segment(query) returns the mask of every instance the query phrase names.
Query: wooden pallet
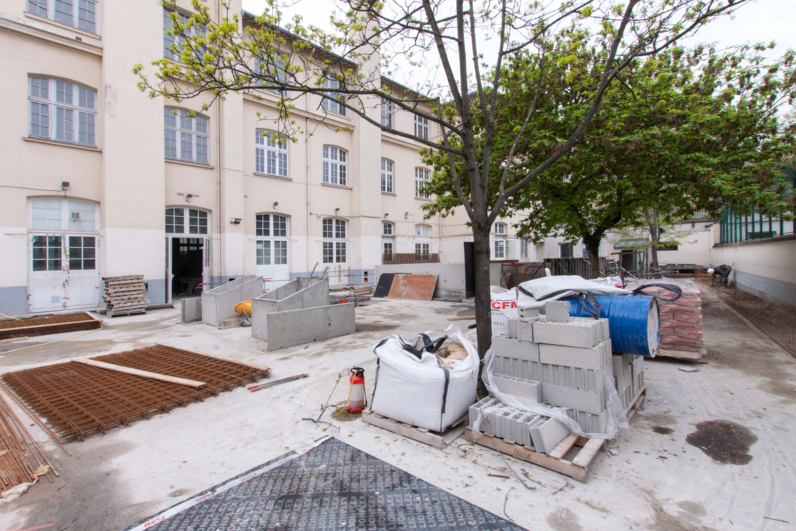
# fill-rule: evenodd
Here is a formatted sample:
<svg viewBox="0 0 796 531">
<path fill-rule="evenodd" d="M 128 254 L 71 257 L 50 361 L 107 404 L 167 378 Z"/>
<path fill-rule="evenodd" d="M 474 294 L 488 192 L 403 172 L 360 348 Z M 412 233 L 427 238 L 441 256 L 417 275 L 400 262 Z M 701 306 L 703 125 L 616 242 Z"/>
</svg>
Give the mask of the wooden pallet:
<svg viewBox="0 0 796 531">
<path fill-rule="evenodd" d="M 495 437 L 484 434 L 476 440 L 469 426 L 465 431 L 466 438 L 470 441 L 495 450 L 521 460 L 532 463 L 567 476 L 584 483 L 588 482 L 604 452 L 600 452 L 609 445 L 611 441 L 604 439 L 591 439 L 572 434 L 567 437 L 548 454 L 538 453 L 526 447 Z M 640 391 L 626 412 L 629 421 L 643 403 L 646 393 L 646 386 Z"/>
<path fill-rule="evenodd" d="M 679 359 L 696 361 L 701 359 L 703 356 L 702 352 L 695 352 L 679 350 L 669 349 L 659 349 L 656 358 L 657 356 L 664 357 L 669 357 Z"/>
<path fill-rule="evenodd" d="M 447 430 L 441 433 L 433 432 L 427 429 L 414 426 L 407 424 L 382 416 L 371 411 L 363 411 L 362 416 L 363 422 L 376 426 L 391 432 L 417 441 L 434 447 L 439 449 L 443 449 L 464 433 L 469 414 L 465 415 L 452 424 Z"/>
</svg>

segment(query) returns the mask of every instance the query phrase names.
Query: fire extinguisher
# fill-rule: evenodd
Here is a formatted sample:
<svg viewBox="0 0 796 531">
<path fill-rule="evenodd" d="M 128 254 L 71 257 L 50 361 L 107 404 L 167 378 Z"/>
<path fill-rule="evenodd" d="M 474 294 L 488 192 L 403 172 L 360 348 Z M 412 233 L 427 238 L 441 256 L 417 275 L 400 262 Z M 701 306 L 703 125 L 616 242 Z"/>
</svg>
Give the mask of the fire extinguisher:
<svg viewBox="0 0 796 531">
<path fill-rule="evenodd" d="M 351 389 L 347 407 L 349 413 L 353 414 L 362 412 L 366 406 L 366 402 L 364 372 L 364 368 L 354 367 L 350 371 L 351 375 L 350 377 Z"/>
</svg>

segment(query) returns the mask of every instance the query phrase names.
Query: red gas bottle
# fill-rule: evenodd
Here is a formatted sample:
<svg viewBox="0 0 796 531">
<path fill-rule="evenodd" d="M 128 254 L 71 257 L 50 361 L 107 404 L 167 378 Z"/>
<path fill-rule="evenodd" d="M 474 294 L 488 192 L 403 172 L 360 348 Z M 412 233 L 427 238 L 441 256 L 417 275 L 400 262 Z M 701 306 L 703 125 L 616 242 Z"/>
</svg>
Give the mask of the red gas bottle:
<svg viewBox="0 0 796 531">
<path fill-rule="evenodd" d="M 348 412 L 353 414 L 362 412 L 366 406 L 365 386 L 364 373 L 364 368 L 354 367 L 351 370 L 351 374 L 350 378 L 351 388 L 350 398 L 348 402 Z"/>
</svg>

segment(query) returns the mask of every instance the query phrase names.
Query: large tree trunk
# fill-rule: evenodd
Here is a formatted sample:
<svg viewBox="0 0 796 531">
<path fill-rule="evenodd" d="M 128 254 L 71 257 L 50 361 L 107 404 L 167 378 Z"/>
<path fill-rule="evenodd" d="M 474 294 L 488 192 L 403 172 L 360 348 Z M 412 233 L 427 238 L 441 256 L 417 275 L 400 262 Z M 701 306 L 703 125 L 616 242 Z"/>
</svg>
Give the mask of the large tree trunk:
<svg viewBox="0 0 796 531">
<path fill-rule="evenodd" d="M 484 229 L 481 224 L 473 223 L 472 228 L 474 240 L 475 298 L 475 305 L 476 325 L 479 357 L 483 359 L 491 344 L 491 304 L 490 281 L 490 233 L 488 228 Z"/>
<path fill-rule="evenodd" d="M 591 278 L 596 279 L 600 277 L 600 266 L 599 245 L 603 234 L 598 235 L 582 235 L 583 242 L 586 246 L 588 253 L 588 259 L 590 263 L 590 268 Z"/>
</svg>

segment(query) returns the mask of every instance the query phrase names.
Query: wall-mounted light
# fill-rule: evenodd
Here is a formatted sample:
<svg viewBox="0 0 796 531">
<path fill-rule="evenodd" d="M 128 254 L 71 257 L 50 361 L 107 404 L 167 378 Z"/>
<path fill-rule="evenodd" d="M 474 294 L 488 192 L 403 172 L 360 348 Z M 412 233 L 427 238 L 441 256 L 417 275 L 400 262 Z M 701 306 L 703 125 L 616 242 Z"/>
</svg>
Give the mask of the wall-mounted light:
<svg viewBox="0 0 796 531">
<path fill-rule="evenodd" d="M 242 221 L 242 219 L 240 218 L 231 218 L 230 221 L 231 224 L 235 225 L 239 225 Z"/>
<path fill-rule="evenodd" d="M 62 182 L 61 185 L 62 191 L 65 191 L 69 189 L 70 185 L 70 183 L 68 182 Z"/>
<path fill-rule="evenodd" d="M 193 194 L 187 193 L 189 194 L 186 194 L 185 198 L 187 202 L 190 202 L 193 197 Z"/>
<path fill-rule="evenodd" d="M 404 219 L 408 219 L 408 217 L 409 213 L 407 212 L 405 212 L 404 217 Z"/>
<path fill-rule="evenodd" d="M 273 204 L 273 208 L 276 209 L 278 206 L 279 204 L 276 200 Z"/>
<path fill-rule="evenodd" d="M 338 214 L 340 210 L 340 208 L 335 208 L 335 214 Z"/>
<path fill-rule="evenodd" d="M 385 219 L 388 218 L 389 214 L 387 213 L 385 213 L 384 216 Z"/>
</svg>

